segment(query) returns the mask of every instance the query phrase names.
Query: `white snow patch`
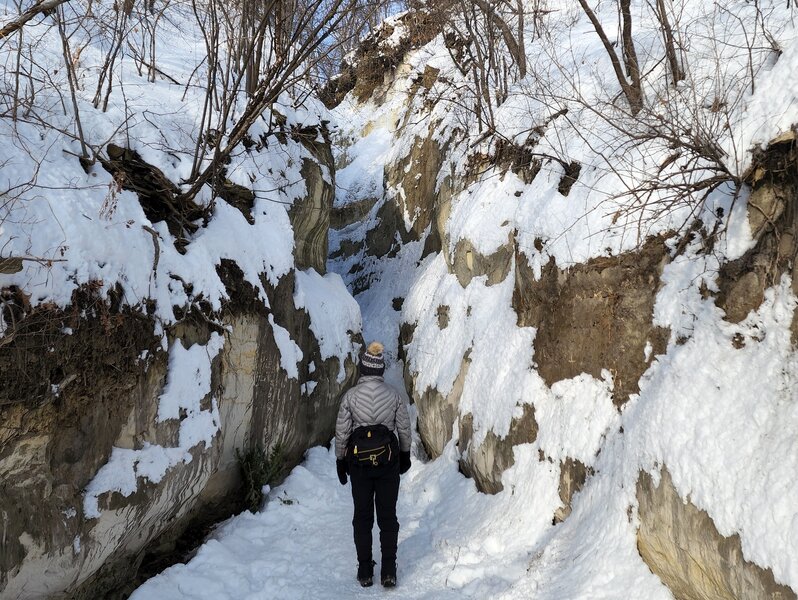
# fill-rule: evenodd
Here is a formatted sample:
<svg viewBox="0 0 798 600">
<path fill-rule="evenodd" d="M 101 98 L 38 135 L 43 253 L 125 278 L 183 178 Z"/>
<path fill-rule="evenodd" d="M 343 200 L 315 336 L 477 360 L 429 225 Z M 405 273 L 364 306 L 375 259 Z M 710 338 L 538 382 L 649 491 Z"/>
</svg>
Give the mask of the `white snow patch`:
<svg viewBox="0 0 798 600">
<path fill-rule="evenodd" d="M 603 371 L 603 381 L 586 374 L 557 382 L 551 388 L 551 394 L 542 394 L 535 401 L 535 416 L 539 429 L 537 441 L 548 457 L 562 462 L 569 457 L 580 461 L 587 466 L 591 466 L 608 433 L 617 427 L 620 421 L 619 415 L 612 402 L 612 379 L 608 371 Z"/>
<path fill-rule="evenodd" d="M 208 449 L 220 427 L 220 418 L 216 399 L 212 397 L 210 410 L 201 409 L 201 403 L 211 392 L 211 364 L 224 345 L 224 337 L 214 332 L 206 345 L 195 344 L 187 349 L 178 338 L 170 348 L 168 382 L 159 400 L 158 421 L 181 418 L 177 446 L 169 447 L 143 442 L 141 449 L 133 449 L 114 447 L 107 463 L 101 467 L 86 488 L 83 506 L 84 515 L 88 518 L 100 517 L 99 496 L 108 492 L 117 492 L 126 497 L 136 492 L 138 485 L 138 478 L 142 477 L 153 483 L 159 483 L 170 469 L 179 464 L 191 462 L 192 456 L 189 450 L 203 441 Z"/>
<path fill-rule="evenodd" d="M 299 379 L 298 363 L 300 363 L 303 357 L 303 353 L 301 349 L 291 337 L 289 331 L 275 323 L 273 315 L 271 313 L 268 318 L 273 330 L 274 338 L 280 352 L 281 368 L 287 372 L 289 378 Z"/>
<path fill-rule="evenodd" d="M 305 309 L 310 317 L 310 328 L 319 344 L 322 361 L 335 356 L 339 361 L 338 383 L 343 382 L 345 378 L 345 361 L 347 357 L 357 358 L 350 337 L 360 332 L 362 325 L 360 308 L 347 289 L 340 275 L 332 272 L 322 276 L 313 269 L 303 271 L 297 270 L 294 303 L 297 309 Z"/>
</svg>

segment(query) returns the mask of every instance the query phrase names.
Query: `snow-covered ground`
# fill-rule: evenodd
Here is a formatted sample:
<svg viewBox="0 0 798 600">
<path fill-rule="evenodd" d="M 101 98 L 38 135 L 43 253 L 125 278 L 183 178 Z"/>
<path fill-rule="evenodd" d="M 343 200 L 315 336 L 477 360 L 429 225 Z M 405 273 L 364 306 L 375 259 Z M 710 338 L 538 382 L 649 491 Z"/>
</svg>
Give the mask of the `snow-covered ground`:
<svg viewBox="0 0 798 600">
<path fill-rule="evenodd" d="M 535 594 L 513 590 L 513 586 L 523 580 L 534 561 L 540 559 L 528 542 L 550 525 L 550 515 L 534 509 L 537 504 L 549 504 L 557 499 L 540 497 L 551 492 L 551 486 L 540 486 L 540 480 L 559 476 L 552 468 L 539 467 L 537 451 L 531 447 L 519 448 L 516 465 L 506 474 L 507 491 L 495 496 L 482 495 L 458 470 L 456 449 L 451 444 L 443 457 L 424 463 L 417 438 L 413 440 L 413 468 L 402 478 L 398 507 L 400 530 L 398 552 L 398 587 L 390 592 L 392 598 L 437 600 L 451 598 L 545 598 L 556 600 L 591 596 L 589 590 L 580 592 L 583 581 L 549 581 Z M 354 578 L 357 566 L 351 528 L 352 504 L 349 485 L 341 486 L 336 477 L 334 451 L 319 447 L 311 449 L 302 465 L 296 467 L 284 483 L 270 491 L 264 510 L 258 514 L 244 513 L 220 526 L 189 563 L 176 565 L 145 583 L 131 596 L 131 600 L 219 600 L 367 598 L 380 593 L 379 586 L 363 590 Z M 628 581 L 636 586 L 641 598 L 670 598 L 669 594 L 645 568 L 627 568 Z M 395 363 L 385 378 L 402 390 L 400 365 Z M 379 567 L 379 543 L 376 523 L 374 530 L 374 555 Z"/>
</svg>

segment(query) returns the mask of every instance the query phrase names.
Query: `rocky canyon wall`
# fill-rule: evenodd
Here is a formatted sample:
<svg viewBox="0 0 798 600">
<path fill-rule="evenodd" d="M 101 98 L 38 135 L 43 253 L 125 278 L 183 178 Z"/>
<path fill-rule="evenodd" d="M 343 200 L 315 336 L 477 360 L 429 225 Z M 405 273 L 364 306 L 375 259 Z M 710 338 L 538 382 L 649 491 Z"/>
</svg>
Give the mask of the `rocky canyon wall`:
<svg viewBox="0 0 798 600">
<path fill-rule="evenodd" d="M 720 235 L 698 221 L 687 231 L 664 230 L 641 238 L 635 248 L 562 265 L 554 257 L 541 261 L 551 240 L 541 236 L 531 243 L 489 209 L 482 213 L 484 228 L 499 231 L 489 243 L 462 233 L 467 216 L 453 213 L 453 203 L 465 203 L 477 211 L 479 195 L 510 180 L 526 202 L 543 162 L 529 148 L 495 145 L 493 153 L 482 155 L 465 147 L 471 138 L 450 123 L 445 127 L 441 87 L 435 88 L 441 70 L 423 62 L 444 44 L 413 54 L 411 42 L 401 47 L 410 54 L 367 95 L 361 87 L 354 99 L 373 119 L 365 118 L 362 136 L 381 126 L 390 131 L 394 148 L 385 154 L 381 193 L 365 201 L 340 203 L 333 225 L 341 239 L 335 259 L 348 268 L 356 291 L 365 292 L 392 260 L 420 266 L 408 295 L 393 298 L 394 310 L 402 312 L 399 354 L 405 361 L 405 383 L 418 411 L 418 430 L 426 453 L 434 459 L 455 441 L 461 469 L 486 494 L 503 491 L 502 474 L 515 463 L 514 448 L 520 444 L 539 444 L 539 459 L 559 465 L 559 506 L 551 513 L 554 527 L 570 518 L 574 500 L 596 475 L 604 437 L 624 436 L 624 427 L 617 428 L 627 406 L 639 397 L 642 382 L 654 363 L 689 341 L 690 332 L 673 331 L 656 319 L 658 296 L 665 285 L 669 264 L 713 254 Z M 638 491 L 628 508 L 630 522 L 637 528 L 639 557 L 677 598 L 796 598 L 795 590 L 774 579 L 774 572 L 747 557 L 739 536 L 719 532 L 711 514 L 696 507 L 676 489 L 664 464 L 664 474 L 657 486 L 645 469 L 635 476 Z M 789 131 L 754 154 L 751 168 L 739 179 L 741 194 L 747 198 L 746 226 L 751 232 L 750 248 L 740 258 L 721 262 L 714 283 L 701 288 L 701 296 L 723 312 L 723 321 L 737 324 L 761 307 L 768 290 L 789 277 L 795 294 L 796 226 L 796 137 Z M 519 401 L 494 422 L 484 406 L 494 403 L 484 380 L 535 390 L 557 402 L 569 402 L 567 386 L 589 382 L 612 399 L 604 417 L 618 430 L 603 432 L 596 453 L 548 455 L 539 439 L 552 424 L 552 414 L 540 415 L 536 401 Z M 506 303 L 524 342 L 505 352 L 502 346 L 516 341 L 481 332 L 491 342 L 479 350 L 469 327 L 476 314 L 492 319 L 502 311 L 484 308 L 487 302 Z M 563 203 L 580 175 L 580 164 L 563 162 L 555 184 Z M 528 361 L 535 374 L 531 379 L 504 380 L 507 361 Z M 557 425 L 565 441 L 596 416 L 585 412 L 577 421 Z M 493 365 L 487 368 L 474 362 L 477 351 L 495 352 Z M 452 331 L 459 327 L 473 337 L 460 345 Z M 429 372 L 434 369 L 447 384 L 439 390 Z M 738 334 L 737 347 L 752 343 Z M 485 422 L 502 423 L 485 431 Z M 483 389 L 479 397 L 468 390 Z"/>
<path fill-rule="evenodd" d="M 125 597 L 142 559 L 171 552 L 177 539 L 190 524 L 209 522 L 242 510 L 242 480 L 236 453 L 259 447 L 269 450 L 279 446 L 284 470 L 298 463 L 309 446 L 327 443 L 332 438 L 338 397 L 356 375 L 351 356 L 342 363 L 318 342 L 307 308 L 297 308 L 297 270 L 312 268 L 323 275 L 327 256 L 327 231 L 334 187 L 334 167 L 328 145 L 316 143 L 302 168 L 307 193 L 290 210 L 297 266 L 267 288 L 266 304 L 232 259 L 216 266 L 230 297 L 219 311 L 187 307 L 163 337 L 155 335 L 155 321 L 148 313 L 124 307 L 118 300 L 102 298 L 90 284 L 83 286 L 66 309 L 43 305 L 31 307 L 22 288 L 4 289 L 5 323 L 14 323 L 0 343 L 0 597 L 12 599 Z M 166 416 L 163 398 L 177 394 L 184 403 L 191 394 L 198 394 L 196 407 L 185 405 Z M 170 364 L 192 352 L 198 356 L 189 366 L 199 365 L 196 372 L 177 373 Z M 297 346 L 296 373 L 286 371 L 286 334 Z M 212 435 L 193 432 L 188 422 L 209 424 Z M 95 511 L 86 500 L 94 488 Z M 360 331 L 347 332 L 353 345 Z"/>
</svg>

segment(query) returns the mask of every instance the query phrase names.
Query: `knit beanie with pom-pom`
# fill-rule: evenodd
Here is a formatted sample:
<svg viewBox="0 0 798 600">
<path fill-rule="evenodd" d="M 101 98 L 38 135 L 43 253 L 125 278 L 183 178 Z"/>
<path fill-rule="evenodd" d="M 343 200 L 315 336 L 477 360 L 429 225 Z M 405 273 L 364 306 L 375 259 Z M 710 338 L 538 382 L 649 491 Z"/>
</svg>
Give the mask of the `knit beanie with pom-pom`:
<svg viewBox="0 0 798 600">
<path fill-rule="evenodd" d="M 361 376 L 379 375 L 383 375 L 384 371 L 385 363 L 383 354 L 384 348 L 382 344 L 378 342 L 371 342 L 366 349 L 360 356 L 360 372 Z"/>
</svg>

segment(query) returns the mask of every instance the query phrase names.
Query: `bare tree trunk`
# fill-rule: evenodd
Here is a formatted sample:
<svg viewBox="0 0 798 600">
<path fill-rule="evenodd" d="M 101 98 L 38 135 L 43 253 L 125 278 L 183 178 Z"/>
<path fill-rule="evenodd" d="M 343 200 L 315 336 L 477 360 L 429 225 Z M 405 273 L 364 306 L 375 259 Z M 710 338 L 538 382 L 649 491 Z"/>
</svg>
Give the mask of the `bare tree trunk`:
<svg viewBox="0 0 798 600">
<path fill-rule="evenodd" d="M 519 77 L 522 78 L 526 77 L 527 67 L 525 44 L 525 38 L 524 34 L 525 24 L 523 0 L 516 0 L 516 14 L 518 21 L 518 28 L 517 41 L 519 52 Z"/>
<path fill-rule="evenodd" d="M 122 2 L 117 5 L 113 32 L 113 39 L 111 48 L 106 56 L 98 78 L 98 83 L 95 95 L 93 99 L 93 104 L 95 108 L 99 108 L 102 100 L 102 111 L 106 112 L 113 84 L 113 73 L 115 64 L 123 43 L 126 37 L 126 29 L 129 15 L 133 5 L 127 2 Z M 103 97 L 103 87 L 106 86 L 106 90 Z"/>
<path fill-rule="evenodd" d="M 664 0 L 657 0 L 656 12 L 662 31 L 665 50 L 671 73 L 672 82 L 674 86 L 680 81 L 684 79 L 684 73 L 679 62 L 676 51 L 672 29 L 667 14 Z"/>
<path fill-rule="evenodd" d="M 624 94 L 629 104 L 633 115 L 639 113 L 643 105 L 643 98 L 639 68 L 632 38 L 632 31 L 631 16 L 629 12 L 630 0 L 621 0 L 623 19 L 623 35 L 624 55 L 627 67 L 630 71 L 631 82 L 627 80 L 619 58 L 594 12 L 587 3 L 587 0 L 577 0 L 593 25 L 608 54 L 617 78 Z"/>
<path fill-rule="evenodd" d="M 18 46 L 16 54 L 16 59 L 14 79 L 14 94 L 12 112 L 12 119 L 16 124 L 20 104 L 21 72 L 21 64 L 23 44 L 23 31 L 20 27 L 18 35 Z"/>
<path fill-rule="evenodd" d="M 632 34 L 632 20 L 630 6 L 631 0 L 620 0 L 622 20 L 622 36 L 623 54 L 627 75 L 631 78 L 632 86 L 638 89 L 640 88 L 640 73 L 638 60 Z"/>
<path fill-rule="evenodd" d="M 473 0 L 474 4 L 498 27 L 502 34 L 505 43 L 508 49 L 519 68 L 519 76 L 522 78 L 526 76 L 526 58 L 523 46 L 519 46 L 517 39 L 508 25 L 502 17 L 496 11 L 492 4 L 492 0 Z"/>
<path fill-rule="evenodd" d="M 77 85 L 75 73 L 75 68 L 69 47 L 69 42 L 67 38 L 64 26 L 62 12 L 56 7 L 56 21 L 62 44 L 62 48 L 68 79 L 72 104 L 74 112 L 76 127 L 81 148 L 81 158 L 87 162 L 89 158 L 88 146 L 86 144 L 80 117 L 80 112 L 75 91 Z"/>
</svg>

